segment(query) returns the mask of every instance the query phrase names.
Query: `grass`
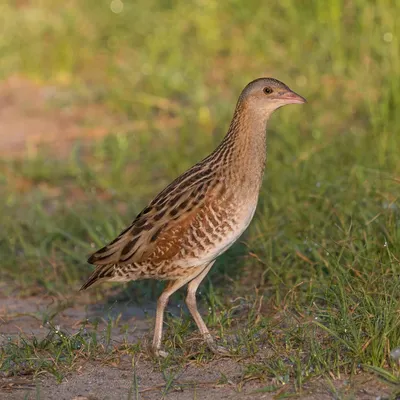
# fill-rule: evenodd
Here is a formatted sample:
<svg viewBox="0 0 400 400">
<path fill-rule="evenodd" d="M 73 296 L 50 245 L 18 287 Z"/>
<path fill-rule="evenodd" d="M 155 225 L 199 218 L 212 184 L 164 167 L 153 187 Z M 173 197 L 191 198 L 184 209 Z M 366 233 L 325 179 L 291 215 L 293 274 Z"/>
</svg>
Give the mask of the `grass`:
<svg viewBox="0 0 400 400">
<path fill-rule="evenodd" d="M 266 381 L 273 378 L 274 386 L 288 383 L 298 392 L 309 380 L 319 376 L 337 377 L 369 370 L 399 385 L 399 366 L 389 353 L 400 345 L 399 287 L 400 261 L 400 128 L 399 25 L 396 1 L 332 1 L 327 4 L 312 0 L 306 8 L 293 0 L 273 2 L 267 7 L 258 1 L 201 2 L 188 3 L 150 0 L 130 2 L 36 0 L 15 5 L 11 0 L 0 6 L 0 23 L 6 33 L 0 37 L 1 60 L 0 77 L 20 74 L 43 85 L 53 85 L 68 94 L 48 106 L 61 108 L 98 103 L 108 112 L 146 125 L 130 128 L 116 124 L 105 139 L 92 144 L 89 150 L 77 144 L 66 159 L 59 160 L 44 149 L 39 156 L 17 160 L 0 159 L 0 252 L 2 256 L 1 278 L 28 294 L 39 289 L 52 295 L 77 289 L 91 268 L 84 261 L 91 251 L 114 237 L 160 188 L 212 150 L 223 137 L 239 91 L 251 79 L 268 74 L 284 81 L 309 100 L 308 106 L 287 108 L 275 114 L 269 128 L 267 173 L 255 219 L 243 239 L 219 260 L 202 290 L 203 305 L 209 307 L 208 324 L 236 358 L 248 357 L 242 380 L 257 378 Z M 1 368 L 19 373 L 10 366 L 14 356 L 23 358 L 33 349 L 60 361 L 49 366 L 36 359 L 28 368 L 37 373 L 44 370 L 57 374 L 58 367 L 74 363 L 73 343 L 90 346 L 80 333 L 69 336 L 68 343 L 58 359 L 57 342 L 63 339 L 53 333 L 42 342 L 21 341 L 7 345 L 0 355 Z M 169 318 L 165 346 L 171 353 L 160 369 L 178 368 L 190 360 L 209 362 L 212 357 L 199 342 L 186 339 L 195 335 L 192 321 L 185 315 Z M 160 290 L 158 284 L 147 282 L 128 285 L 124 295 L 144 302 Z M 172 383 L 173 373 L 166 381 L 166 391 Z"/>
<path fill-rule="evenodd" d="M 100 342 L 107 342 L 107 337 L 103 338 L 94 330 L 89 332 L 84 327 L 73 333 L 60 330 L 60 327 L 49 325 L 48 334 L 42 339 L 20 335 L 16 341 L 11 340 L 2 347 L 0 354 L 0 370 L 10 376 L 51 373 L 59 383 L 64 379 L 66 372 L 73 370 L 76 366 L 81 364 L 83 360 L 102 360 L 103 362 L 108 358 L 112 358 L 112 351 L 107 351 L 107 346 Z"/>
</svg>

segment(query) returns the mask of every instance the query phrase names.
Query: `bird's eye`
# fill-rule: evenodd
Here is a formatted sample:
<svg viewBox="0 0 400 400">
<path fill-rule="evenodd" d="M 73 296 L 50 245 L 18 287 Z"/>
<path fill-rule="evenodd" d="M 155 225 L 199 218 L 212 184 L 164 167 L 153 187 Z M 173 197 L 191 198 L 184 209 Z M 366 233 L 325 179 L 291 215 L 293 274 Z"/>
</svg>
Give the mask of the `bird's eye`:
<svg viewBox="0 0 400 400">
<path fill-rule="evenodd" d="M 267 95 L 271 94 L 273 92 L 272 88 L 268 87 L 265 87 L 263 90 L 263 92 Z"/>
</svg>

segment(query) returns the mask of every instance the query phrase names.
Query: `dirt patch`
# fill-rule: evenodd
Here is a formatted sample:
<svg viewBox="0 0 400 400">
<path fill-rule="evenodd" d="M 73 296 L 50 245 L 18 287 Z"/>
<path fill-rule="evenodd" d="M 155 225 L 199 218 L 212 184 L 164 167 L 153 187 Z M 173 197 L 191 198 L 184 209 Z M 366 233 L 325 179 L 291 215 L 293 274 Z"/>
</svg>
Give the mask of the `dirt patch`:
<svg viewBox="0 0 400 400">
<path fill-rule="evenodd" d="M 45 337 L 49 330 L 49 324 L 56 325 L 62 330 L 66 330 L 71 333 L 77 330 L 85 323 L 91 324 L 95 322 L 99 331 L 104 330 L 109 320 L 114 320 L 118 318 L 128 327 L 128 331 L 124 333 L 124 337 L 133 343 L 140 337 L 147 333 L 150 326 L 147 315 L 143 308 L 130 303 L 116 302 L 112 304 L 105 302 L 93 303 L 88 295 L 84 294 L 66 298 L 59 298 L 51 296 L 44 297 L 38 296 L 20 297 L 16 295 L 5 295 L 0 288 L 0 346 L 20 334 L 31 336 L 41 339 Z M 117 328 L 113 334 L 113 339 L 117 341 L 123 338 Z M 49 321 L 47 324 L 42 321 Z"/>
<path fill-rule="evenodd" d="M 117 131 L 121 133 L 149 129 L 149 121 L 141 120 L 129 121 L 125 115 L 113 113 L 104 106 L 90 103 L 81 99 L 72 91 L 62 87 L 42 85 L 20 76 L 14 76 L 0 82 L 0 156 L 4 158 L 13 158 L 27 156 L 34 157 L 44 146 L 54 158 L 67 156 L 76 141 L 80 141 L 84 145 Z M 179 118 L 164 117 L 151 121 L 151 125 L 163 129 L 167 126 L 171 128 L 180 126 L 182 122 Z M 154 107 L 162 109 L 162 105 L 156 98 Z"/>
<path fill-rule="evenodd" d="M 190 365 L 181 372 L 166 391 L 166 381 L 151 362 L 145 361 L 139 361 L 133 371 L 131 360 L 123 360 L 118 367 L 106 366 L 98 364 L 86 364 L 77 372 L 68 376 L 61 384 L 57 384 L 52 377 L 41 377 L 34 382 L 18 378 L 19 388 L 9 391 L 0 389 L 1 396 L 3 400 L 41 399 L 48 400 L 56 399 L 61 400 L 111 400 L 128 399 L 155 400 L 163 399 L 176 400 L 185 400 L 200 399 L 205 400 L 226 399 L 237 400 L 246 398 L 272 400 L 292 393 L 290 388 L 283 386 L 272 393 L 268 393 L 274 382 L 251 381 L 242 383 L 242 367 L 234 361 L 225 359 L 215 361 L 203 366 Z M 326 381 L 320 380 L 305 386 L 302 393 L 294 398 L 306 400 L 325 400 L 339 398 L 353 398 L 359 400 L 381 400 L 388 399 L 389 392 L 381 382 L 370 376 L 360 376 L 350 384 L 348 380 L 344 379 L 335 381 L 329 385 Z M 224 381 L 224 376 L 230 376 L 228 382 Z M 3 386 L 7 380 L 3 379 Z M 134 397 L 137 392 L 139 397 Z"/>
<path fill-rule="evenodd" d="M 62 156 L 67 154 L 74 142 L 79 139 L 86 140 L 101 137 L 107 134 L 118 118 L 104 111 L 104 107 L 96 105 L 65 105 L 72 94 L 65 90 L 54 86 L 42 86 L 25 78 L 13 76 L 0 83 L 0 154 L 4 157 L 13 158 L 27 154 L 33 157 L 38 151 L 41 145 L 45 145 L 56 155 Z"/>
</svg>

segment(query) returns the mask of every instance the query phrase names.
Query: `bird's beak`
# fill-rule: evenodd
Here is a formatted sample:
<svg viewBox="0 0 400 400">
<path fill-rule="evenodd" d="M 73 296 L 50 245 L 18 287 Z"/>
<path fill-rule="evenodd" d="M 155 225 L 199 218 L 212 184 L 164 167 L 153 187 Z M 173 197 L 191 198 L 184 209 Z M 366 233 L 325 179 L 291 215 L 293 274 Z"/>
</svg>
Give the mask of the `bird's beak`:
<svg viewBox="0 0 400 400">
<path fill-rule="evenodd" d="M 299 95 L 292 91 L 288 92 L 287 92 L 280 96 L 280 99 L 284 100 L 286 104 L 300 104 L 307 103 L 307 100 L 303 97 Z"/>
</svg>

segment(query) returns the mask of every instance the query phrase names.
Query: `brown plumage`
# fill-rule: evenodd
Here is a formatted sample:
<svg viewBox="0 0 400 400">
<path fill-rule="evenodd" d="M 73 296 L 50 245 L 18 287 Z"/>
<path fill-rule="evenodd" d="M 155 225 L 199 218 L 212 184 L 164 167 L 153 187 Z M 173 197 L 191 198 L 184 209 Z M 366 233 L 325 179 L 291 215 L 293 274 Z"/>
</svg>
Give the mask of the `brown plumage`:
<svg viewBox="0 0 400 400">
<path fill-rule="evenodd" d="M 87 262 L 97 265 L 95 270 L 80 290 L 103 281 L 125 281 L 143 279 L 159 279 L 168 281 L 166 288 L 158 300 L 153 348 L 156 353 L 160 353 L 164 309 L 171 294 L 188 282 L 187 306 L 211 350 L 216 350 L 213 340 L 197 309 L 195 292 L 217 257 L 232 245 L 248 226 L 254 214 L 262 181 L 266 158 L 266 126 L 271 113 L 281 106 L 294 103 L 304 103 L 305 99 L 291 91 L 284 83 L 271 78 L 260 78 L 248 84 L 240 95 L 228 133 L 214 152 L 176 179 L 155 198 L 116 239 L 92 255 Z"/>
</svg>

